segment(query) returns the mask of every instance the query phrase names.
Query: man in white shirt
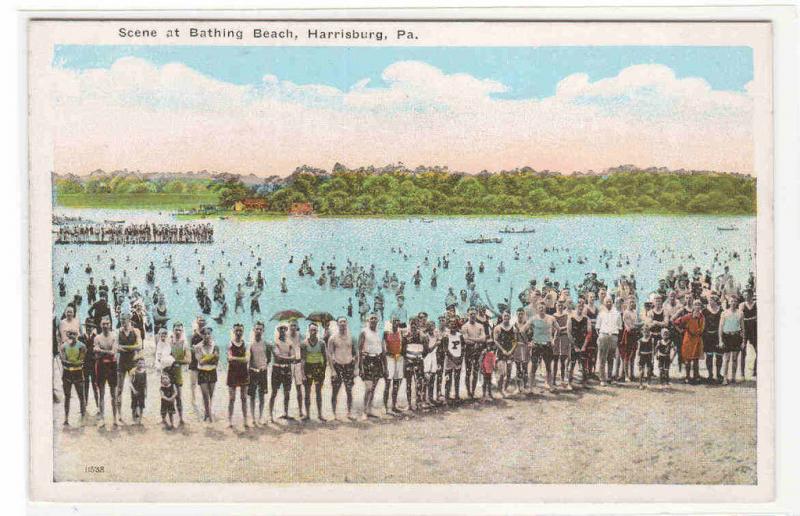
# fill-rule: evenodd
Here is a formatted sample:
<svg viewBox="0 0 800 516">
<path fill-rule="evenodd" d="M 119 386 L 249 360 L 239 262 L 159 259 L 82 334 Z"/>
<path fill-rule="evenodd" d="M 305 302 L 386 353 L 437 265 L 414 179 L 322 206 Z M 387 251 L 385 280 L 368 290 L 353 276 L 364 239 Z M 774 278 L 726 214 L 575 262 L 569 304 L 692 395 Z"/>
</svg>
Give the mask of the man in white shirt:
<svg viewBox="0 0 800 516">
<path fill-rule="evenodd" d="M 618 343 L 618 336 L 622 328 L 622 318 L 613 301 L 609 295 L 604 298 L 604 304 L 605 310 L 601 310 L 598 314 L 596 323 L 598 334 L 598 356 L 601 381 L 600 385 L 604 387 L 607 383 L 607 371 L 609 368 L 608 358 L 616 355 Z"/>
</svg>

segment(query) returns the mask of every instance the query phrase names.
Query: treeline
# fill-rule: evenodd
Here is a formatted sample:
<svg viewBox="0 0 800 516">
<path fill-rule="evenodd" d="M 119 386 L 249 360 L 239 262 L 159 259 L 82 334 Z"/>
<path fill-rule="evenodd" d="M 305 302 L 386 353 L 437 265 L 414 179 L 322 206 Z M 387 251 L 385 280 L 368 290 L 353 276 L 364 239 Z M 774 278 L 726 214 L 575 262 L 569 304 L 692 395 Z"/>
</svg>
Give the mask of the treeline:
<svg viewBox="0 0 800 516">
<path fill-rule="evenodd" d="M 192 179 L 148 180 L 133 176 L 102 176 L 82 180 L 58 178 L 55 185 L 58 194 L 169 193 L 216 193 L 221 207 L 230 208 L 238 200 L 255 197 L 267 199 L 271 212 L 287 212 L 293 203 L 308 202 L 321 215 L 380 215 L 579 214 L 583 213 L 600 214 L 650 213 L 679 214 L 754 214 L 756 210 L 756 179 L 750 176 L 707 172 L 676 172 L 633 169 L 629 167 L 614 169 L 606 174 L 565 175 L 549 172 L 538 172 L 528 168 L 500 172 L 471 175 L 449 172 L 446 167 L 430 167 L 412 172 L 402 167 L 348 169 L 338 163 L 331 173 L 300 166 L 290 177 L 268 184 L 247 185 L 234 176 L 224 180 Z"/>
<path fill-rule="evenodd" d="M 294 202 L 310 202 L 318 213 L 326 215 L 354 215 L 521 214 L 615 214 L 638 213 L 750 214 L 756 213 L 756 182 L 754 177 L 716 173 L 688 174 L 635 171 L 617 172 L 607 175 L 544 175 L 533 172 L 506 172 L 473 176 L 434 171 L 413 174 L 397 172 L 371 174 L 361 171 L 343 171 L 339 170 L 327 177 L 309 174 L 296 174 L 290 184 L 266 196 L 272 211 L 286 211 Z"/>
<path fill-rule="evenodd" d="M 61 195 L 66 194 L 120 194 L 153 193 L 187 194 L 208 192 L 214 181 L 207 179 L 186 179 L 150 180 L 130 175 L 109 175 L 98 177 L 92 177 L 85 180 L 66 178 L 56 178 L 54 182 L 57 193 Z"/>
</svg>

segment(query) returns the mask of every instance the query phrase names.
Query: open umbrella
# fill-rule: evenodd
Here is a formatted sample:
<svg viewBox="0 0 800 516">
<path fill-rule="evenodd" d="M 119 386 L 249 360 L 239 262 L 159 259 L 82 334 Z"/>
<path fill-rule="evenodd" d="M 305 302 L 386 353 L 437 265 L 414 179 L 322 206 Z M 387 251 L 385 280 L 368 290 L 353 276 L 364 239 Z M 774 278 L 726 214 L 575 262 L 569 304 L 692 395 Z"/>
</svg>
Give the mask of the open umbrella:
<svg viewBox="0 0 800 516">
<path fill-rule="evenodd" d="M 307 320 L 318 323 L 325 324 L 334 319 L 333 315 L 327 312 L 313 312 L 306 316 Z"/>
<path fill-rule="evenodd" d="M 279 321 L 300 319 L 304 317 L 302 313 L 296 310 L 289 309 L 276 312 L 270 319 Z"/>
</svg>

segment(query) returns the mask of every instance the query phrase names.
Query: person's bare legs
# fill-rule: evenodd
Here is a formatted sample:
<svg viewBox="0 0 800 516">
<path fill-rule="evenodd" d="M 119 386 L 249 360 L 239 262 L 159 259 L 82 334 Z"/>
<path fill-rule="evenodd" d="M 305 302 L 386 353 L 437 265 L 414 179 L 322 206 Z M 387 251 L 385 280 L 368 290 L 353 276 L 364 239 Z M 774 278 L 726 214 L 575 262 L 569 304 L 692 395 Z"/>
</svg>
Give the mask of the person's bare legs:
<svg viewBox="0 0 800 516">
<path fill-rule="evenodd" d="M 190 382 L 190 400 L 196 414 L 198 410 L 196 399 L 196 391 L 198 387 L 198 374 L 197 370 L 189 370 Z"/>
<path fill-rule="evenodd" d="M 352 418 L 353 388 L 353 383 L 346 383 L 345 386 L 346 397 L 347 407 L 347 417 Z"/>
<path fill-rule="evenodd" d="M 322 421 L 326 421 L 322 414 L 322 382 L 315 382 L 315 396 L 316 396 L 315 400 L 317 409 L 318 419 Z"/>
<path fill-rule="evenodd" d="M 299 414 L 300 418 L 303 420 L 304 416 L 303 387 L 302 384 L 295 384 L 294 386 L 295 388 Z"/>
<path fill-rule="evenodd" d="M 203 401 L 204 411 L 204 416 L 203 420 L 206 421 L 206 420 L 211 421 L 210 408 L 210 395 L 209 384 L 200 384 L 200 388 Z"/>
<path fill-rule="evenodd" d="M 364 415 L 371 415 L 372 411 L 372 405 L 376 383 L 376 382 L 370 380 L 365 382 L 364 403 Z"/>
<path fill-rule="evenodd" d="M 249 427 L 248 422 L 247 397 L 246 390 L 243 385 L 240 389 L 240 398 L 243 417 L 243 425 L 246 429 Z"/>
<path fill-rule="evenodd" d="M 233 427 L 233 415 L 235 403 L 236 391 L 236 386 L 230 386 L 228 390 L 229 390 L 228 415 L 228 427 L 231 428 Z"/>
</svg>

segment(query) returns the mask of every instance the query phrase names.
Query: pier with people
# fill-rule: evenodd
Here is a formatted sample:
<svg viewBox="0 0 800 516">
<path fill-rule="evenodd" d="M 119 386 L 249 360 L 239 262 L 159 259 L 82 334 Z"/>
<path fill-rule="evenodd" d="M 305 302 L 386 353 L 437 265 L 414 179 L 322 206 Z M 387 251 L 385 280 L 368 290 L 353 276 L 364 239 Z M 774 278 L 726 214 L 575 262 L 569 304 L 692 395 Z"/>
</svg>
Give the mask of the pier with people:
<svg viewBox="0 0 800 516">
<path fill-rule="evenodd" d="M 76 224 L 59 226 L 54 232 L 56 244 L 204 244 L 213 243 L 214 232 L 212 224 L 206 223 L 179 224 L 153 223 L 129 224 L 115 222 L 108 222 L 101 224 Z"/>
</svg>

